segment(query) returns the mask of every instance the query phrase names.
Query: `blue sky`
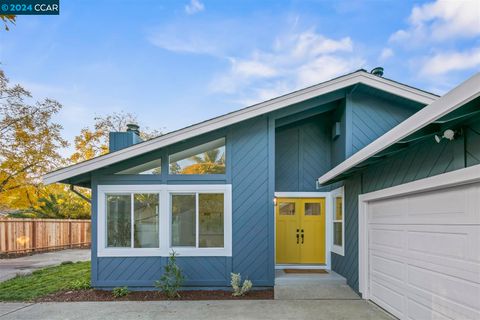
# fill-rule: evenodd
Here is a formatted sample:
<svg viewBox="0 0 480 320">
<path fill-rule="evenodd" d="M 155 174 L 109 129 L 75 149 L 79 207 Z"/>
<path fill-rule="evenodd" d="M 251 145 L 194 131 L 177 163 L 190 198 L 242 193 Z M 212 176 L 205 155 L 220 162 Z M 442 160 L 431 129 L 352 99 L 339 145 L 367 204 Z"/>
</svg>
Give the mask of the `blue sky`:
<svg viewBox="0 0 480 320">
<path fill-rule="evenodd" d="M 480 2 L 475 0 L 441 1 L 216 1 L 199 0 L 171 1 L 87 1 L 61 1 L 60 16 L 20 16 L 11 32 L 0 32 L 0 62 L 12 82 L 18 82 L 33 92 L 36 98 L 51 97 L 61 102 L 65 107 L 55 119 L 64 126 L 64 134 L 71 142 L 81 128 L 92 124 L 94 116 L 123 110 L 137 114 L 142 125 L 170 131 L 361 68 L 384 67 L 386 77 L 423 89 L 442 94 L 478 71 L 480 64 Z"/>
</svg>

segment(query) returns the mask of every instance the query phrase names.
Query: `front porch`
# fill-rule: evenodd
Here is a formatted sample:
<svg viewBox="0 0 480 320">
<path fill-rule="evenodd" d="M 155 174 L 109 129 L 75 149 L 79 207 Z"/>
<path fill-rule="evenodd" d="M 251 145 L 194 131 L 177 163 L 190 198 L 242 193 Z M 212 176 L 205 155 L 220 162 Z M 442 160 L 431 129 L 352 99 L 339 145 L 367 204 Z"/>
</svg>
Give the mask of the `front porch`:
<svg viewBox="0 0 480 320">
<path fill-rule="evenodd" d="M 275 275 L 275 281 L 274 294 L 276 300 L 357 300 L 361 299 L 359 295 L 352 290 L 347 284 L 345 278 L 331 270 L 326 270 L 327 273 L 287 273 L 283 270 L 276 270 Z"/>
</svg>

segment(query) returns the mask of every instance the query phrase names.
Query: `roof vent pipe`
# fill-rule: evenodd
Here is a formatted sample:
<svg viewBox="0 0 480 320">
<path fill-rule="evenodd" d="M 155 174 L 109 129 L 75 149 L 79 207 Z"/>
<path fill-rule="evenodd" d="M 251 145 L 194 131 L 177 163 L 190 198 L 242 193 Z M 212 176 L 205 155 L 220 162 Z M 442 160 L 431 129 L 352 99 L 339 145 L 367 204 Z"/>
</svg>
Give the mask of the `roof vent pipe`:
<svg viewBox="0 0 480 320">
<path fill-rule="evenodd" d="M 139 130 L 139 126 L 138 125 L 133 123 L 130 123 L 125 126 L 127 126 L 127 130 L 125 131 L 129 132 L 133 132 L 137 134 L 138 135 L 140 134 Z"/>
<path fill-rule="evenodd" d="M 384 73 L 384 68 L 382 67 L 376 67 L 372 69 L 370 73 L 377 76 L 382 77 Z"/>
</svg>

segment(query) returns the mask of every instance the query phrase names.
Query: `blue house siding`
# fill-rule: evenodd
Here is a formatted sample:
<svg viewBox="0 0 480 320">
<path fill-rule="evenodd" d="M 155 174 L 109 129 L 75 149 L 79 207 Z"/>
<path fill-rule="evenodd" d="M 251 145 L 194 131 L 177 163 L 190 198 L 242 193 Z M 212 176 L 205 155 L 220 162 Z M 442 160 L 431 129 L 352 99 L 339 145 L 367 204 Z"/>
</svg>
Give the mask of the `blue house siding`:
<svg viewBox="0 0 480 320">
<path fill-rule="evenodd" d="M 269 188 L 269 174 L 274 156 L 269 157 L 270 138 L 272 134 L 267 117 L 260 117 L 225 130 L 221 130 L 186 142 L 153 152 L 138 159 L 133 159 L 96 173 L 92 178 L 92 286 L 108 288 L 127 285 L 131 287 L 152 287 L 160 277 L 167 260 L 167 257 L 97 257 L 96 243 L 97 227 L 97 186 L 105 184 L 161 184 L 165 183 L 188 184 L 232 183 L 233 218 L 233 240 L 232 257 L 178 257 L 178 263 L 186 275 L 185 287 L 225 287 L 229 286 L 231 272 L 240 272 L 242 276 L 252 280 L 255 286 L 273 286 L 274 280 L 273 255 L 273 216 L 272 211 L 273 188 Z M 196 176 L 181 177 L 168 174 L 168 154 L 220 136 L 226 136 L 227 142 L 226 151 L 227 171 L 226 175 Z M 130 166 L 145 162 L 158 157 L 162 158 L 162 174 L 147 177 L 135 175 L 117 175 L 111 174 Z"/>
<path fill-rule="evenodd" d="M 405 104 L 385 99 L 369 94 L 361 92 L 354 92 L 346 97 L 347 113 L 347 120 L 352 122 L 346 125 L 351 129 L 346 133 L 352 136 L 347 138 L 347 141 L 351 139 L 351 143 L 346 143 L 347 151 L 347 157 L 352 155 L 385 133 L 416 112 L 419 109 L 411 107 L 406 107 Z"/>
<path fill-rule="evenodd" d="M 331 168 L 331 125 L 329 115 L 325 114 L 293 125 L 277 128 L 276 133 L 276 152 L 275 156 L 276 166 L 275 182 L 276 184 L 275 191 L 288 191 L 292 192 L 301 191 L 316 191 L 316 179 Z"/>
<path fill-rule="evenodd" d="M 272 220 L 273 216 L 273 207 L 269 205 L 273 202 L 273 196 L 269 190 L 269 164 L 272 159 L 273 155 L 269 156 L 269 126 L 267 117 L 263 117 L 235 127 L 231 129 L 232 149 L 231 155 L 232 161 L 232 188 L 233 210 L 233 252 L 232 271 L 250 279 L 258 286 L 273 286 L 274 276 L 274 269 L 271 261 L 273 257 L 273 240 L 274 233 Z"/>
<path fill-rule="evenodd" d="M 438 144 L 431 138 L 415 144 L 403 152 L 391 157 L 376 165 L 371 166 L 349 179 L 344 181 L 345 187 L 345 257 L 332 253 L 332 269 L 347 278 L 347 282 L 354 290 L 358 291 L 358 195 L 390 187 L 474 165 L 480 164 L 480 148 L 476 142 L 480 142 L 480 132 L 478 123 L 464 129 L 465 135 L 451 142 L 444 140 Z"/>
</svg>

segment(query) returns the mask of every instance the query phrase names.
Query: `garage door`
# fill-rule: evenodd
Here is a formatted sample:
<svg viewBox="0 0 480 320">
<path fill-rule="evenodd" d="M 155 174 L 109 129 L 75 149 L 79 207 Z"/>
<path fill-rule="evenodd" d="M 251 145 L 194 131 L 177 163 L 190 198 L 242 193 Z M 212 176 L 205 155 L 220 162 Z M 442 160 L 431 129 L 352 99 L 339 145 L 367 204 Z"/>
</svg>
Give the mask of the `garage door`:
<svg viewBox="0 0 480 320">
<path fill-rule="evenodd" d="M 368 282 L 370 299 L 396 316 L 402 319 L 480 319 L 480 183 L 476 183 L 383 200 L 368 202 Z"/>
</svg>

